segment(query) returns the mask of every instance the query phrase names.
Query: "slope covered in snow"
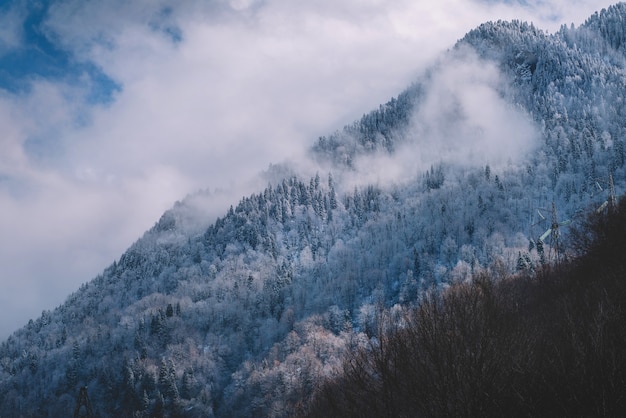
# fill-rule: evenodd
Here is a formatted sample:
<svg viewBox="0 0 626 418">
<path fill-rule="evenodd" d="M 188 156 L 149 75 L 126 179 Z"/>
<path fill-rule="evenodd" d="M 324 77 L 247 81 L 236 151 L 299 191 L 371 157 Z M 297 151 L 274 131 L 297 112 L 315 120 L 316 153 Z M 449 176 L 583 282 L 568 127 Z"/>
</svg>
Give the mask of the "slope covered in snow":
<svg viewBox="0 0 626 418">
<path fill-rule="evenodd" d="M 626 92 L 623 37 L 624 4 L 620 4 L 591 17 L 585 24 L 549 35 L 525 22 L 488 22 L 471 31 L 402 94 L 348 126 L 320 139 L 311 147 L 309 168 L 274 166 L 267 171 L 268 187 L 244 199 L 212 224 L 203 219 L 203 202 L 212 197 L 201 192 L 178 203 L 107 269 L 71 295 L 63 305 L 30 322 L 0 345 L 0 416 L 62 416 L 73 409 L 79 387 L 86 386 L 94 409 L 102 416 L 290 416 L 297 412 L 320 380 L 339 371 L 344 350 L 367 344 L 377 333 L 381 311 L 392 315 L 402 306 L 416 305 L 424 291 L 471 279 L 473 274 L 486 270 L 508 272 L 533 269 L 568 255 L 566 245 L 557 246 L 555 233 L 539 241 L 554 219 L 575 222 L 581 209 L 600 206 L 609 196 L 609 175 L 619 195 L 625 188 Z M 562 226 L 559 237 L 566 242 L 567 226 Z"/>
</svg>

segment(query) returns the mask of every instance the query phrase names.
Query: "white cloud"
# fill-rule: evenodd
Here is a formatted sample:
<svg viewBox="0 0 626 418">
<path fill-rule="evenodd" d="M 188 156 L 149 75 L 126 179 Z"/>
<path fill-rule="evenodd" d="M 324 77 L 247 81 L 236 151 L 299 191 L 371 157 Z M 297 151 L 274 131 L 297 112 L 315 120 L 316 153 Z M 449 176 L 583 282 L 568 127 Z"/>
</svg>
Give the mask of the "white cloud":
<svg viewBox="0 0 626 418">
<path fill-rule="evenodd" d="M 509 105 L 503 95 L 510 80 L 504 80 L 494 64 L 479 60 L 472 51 L 457 51 L 436 70 L 429 81 L 423 103 L 413 121 L 413 140 L 418 150 L 418 159 L 428 166 L 439 161 L 450 164 L 477 166 L 488 164 L 494 166 L 503 165 L 510 161 L 518 161 L 537 145 L 538 133 L 529 115 L 524 114 L 521 110 Z"/>
<path fill-rule="evenodd" d="M 0 239 L 0 278 L 3 288 L 0 304 L 15 314 L 2 317 L 0 338 L 41 312 L 62 303 L 63 298 L 114 260 L 176 200 L 200 188 L 222 188 L 233 192 L 207 211 L 212 217 L 257 186 L 249 180 L 270 163 L 298 157 L 319 135 L 328 134 L 400 92 L 434 57 L 482 21 L 518 18 L 535 21 L 538 27 L 556 30 L 562 21 L 579 23 L 599 6 L 592 1 L 528 1 L 526 6 L 457 0 L 434 2 L 406 0 L 324 0 L 304 3 L 287 0 L 152 1 L 67 1 L 55 2 L 46 23 L 47 33 L 81 60 L 92 60 L 123 87 L 109 105 L 86 106 L 80 88 L 40 80 L 26 97 L 0 96 Z M 481 97 L 496 102 L 488 85 L 478 83 L 458 99 L 465 105 L 468 119 L 481 128 L 488 143 L 504 135 L 500 126 L 492 127 L 490 118 L 508 109 L 493 108 L 491 113 L 474 112 L 472 102 Z M 13 48 L 23 41 L 17 12 L 1 17 L 0 43 Z M 456 88 L 453 79 L 441 78 L 440 90 Z M 171 42 L 176 29 L 183 35 L 179 42 Z"/>
<path fill-rule="evenodd" d="M 539 130 L 530 116 L 521 109 L 509 104 L 506 98 L 506 92 L 511 82 L 504 77 L 493 63 L 482 60 L 471 50 L 460 48 L 440 61 L 434 71 L 429 71 L 429 77 L 424 83 L 424 92 L 398 147 L 393 155 L 383 152 L 362 156 L 354 162 L 356 171 L 343 174 L 342 180 L 348 183 L 347 190 L 351 190 L 355 185 L 401 183 L 414 179 L 434 166 L 441 164 L 451 168 L 463 170 L 487 165 L 497 168 L 519 163 L 539 145 Z"/>
</svg>

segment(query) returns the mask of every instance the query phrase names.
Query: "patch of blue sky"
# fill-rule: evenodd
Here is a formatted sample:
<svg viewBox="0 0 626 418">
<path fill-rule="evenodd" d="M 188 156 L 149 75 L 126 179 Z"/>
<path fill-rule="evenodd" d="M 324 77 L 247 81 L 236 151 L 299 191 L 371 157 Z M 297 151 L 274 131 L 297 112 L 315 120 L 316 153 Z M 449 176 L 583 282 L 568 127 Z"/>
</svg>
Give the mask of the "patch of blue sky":
<svg viewBox="0 0 626 418">
<path fill-rule="evenodd" d="M 28 93 L 31 88 L 33 81 L 43 79 L 54 82 L 61 82 L 73 86 L 86 88 L 86 101 L 91 104 L 111 102 L 121 86 L 93 63 L 77 61 L 71 52 L 63 49 L 55 42 L 54 37 L 45 31 L 45 21 L 47 14 L 48 2 L 29 4 L 27 15 L 23 22 L 20 45 L 5 52 L 0 58 L 0 88 L 14 94 Z"/>
<path fill-rule="evenodd" d="M 153 30 L 161 33 L 174 43 L 180 43 L 183 39 L 183 34 L 181 29 L 176 24 L 171 23 L 173 12 L 172 8 L 168 7 L 164 7 L 156 14 L 154 19 L 149 23 L 149 27 Z"/>
<path fill-rule="evenodd" d="M 32 46 L 9 52 L 0 58 L 0 88 L 14 94 L 29 93 L 33 82 L 39 79 L 45 79 L 50 81 L 67 83 L 68 85 L 87 88 L 86 100 L 89 104 L 108 103 L 113 100 L 115 93 L 121 90 L 121 85 L 99 69 L 95 64 L 87 62 L 75 62 L 68 53 L 56 51 L 52 54 Z"/>
<path fill-rule="evenodd" d="M 52 162 L 63 155 L 64 151 L 61 141 L 59 141 L 59 132 L 47 132 L 45 136 L 39 135 L 29 136 L 22 145 L 25 152 L 30 158 L 36 160 L 39 164 Z"/>
</svg>

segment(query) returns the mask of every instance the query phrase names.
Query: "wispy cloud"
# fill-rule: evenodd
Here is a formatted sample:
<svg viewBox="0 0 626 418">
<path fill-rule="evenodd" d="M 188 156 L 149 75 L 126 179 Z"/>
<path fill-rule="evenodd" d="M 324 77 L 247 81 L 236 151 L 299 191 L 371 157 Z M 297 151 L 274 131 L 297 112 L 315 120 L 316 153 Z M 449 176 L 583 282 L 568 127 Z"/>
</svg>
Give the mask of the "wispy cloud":
<svg viewBox="0 0 626 418">
<path fill-rule="evenodd" d="M 539 130 L 530 116 L 523 110 L 511 104 L 507 97 L 507 91 L 513 82 L 501 74 L 495 63 L 482 60 L 470 48 L 459 48 L 441 59 L 424 77 L 423 82 L 423 94 L 419 97 L 408 127 L 402 131 L 398 147 L 392 155 L 384 151 L 370 155 L 361 156 L 354 161 L 355 171 L 342 174 L 349 185 L 348 191 L 356 184 L 377 184 L 400 183 L 412 180 L 432 167 L 442 164 L 453 169 L 462 169 L 490 166 L 496 168 L 522 162 L 539 144 Z"/>
<path fill-rule="evenodd" d="M 270 163 L 299 158 L 318 135 L 330 133 L 398 93 L 438 54 L 484 20 L 520 18 L 533 21 L 540 27 L 555 31 L 560 23 L 581 22 L 600 5 L 590 1 L 528 1 L 519 3 L 446 0 L 441 2 L 329 0 L 302 3 L 285 0 L 175 1 L 171 0 L 107 1 L 70 0 L 34 3 L 16 0 L 0 7 L 0 78 L 29 88 L 0 90 L 0 262 L 1 304 L 12 313 L 0 319 L 0 338 L 43 310 L 56 306 L 79 284 L 95 276 L 159 218 L 173 202 L 198 189 L 226 189 L 233 192 L 206 212 L 213 216 L 255 188 L 251 180 Z M 467 105 L 467 119 L 483 130 L 484 138 L 497 138 L 502 133 L 491 125 L 491 117 L 507 110 L 496 107 L 485 113 L 473 113 L 471 103 L 479 97 L 492 99 L 490 90 L 479 83 L 467 95 L 456 98 Z M 47 61 L 18 61 L 24 68 L 8 70 L 20 53 L 38 43 L 48 43 L 37 52 L 54 56 Z M 454 79 L 444 78 L 432 88 L 455 89 Z M 417 115 L 427 121 L 439 115 Z M 49 72 L 36 66 L 43 62 Z"/>
<path fill-rule="evenodd" d="M 537 145 L 538 131 L 533 125 L 531 117 L 507 102 L 505 94 L 507 87 L 512 81 L 504 78 L 493 63 L 480 60 L 471 50 L 459 50 L 442 62 L 429 80 L 424 100 L 413 121 L 414 128 L 412 134 L 419 149 L 419 159 L 425 163 L 430 164 L 439 160 L 443 162 L 462 166 L 501 165 L 511 161 L 517 162 Z"/>
</svg>

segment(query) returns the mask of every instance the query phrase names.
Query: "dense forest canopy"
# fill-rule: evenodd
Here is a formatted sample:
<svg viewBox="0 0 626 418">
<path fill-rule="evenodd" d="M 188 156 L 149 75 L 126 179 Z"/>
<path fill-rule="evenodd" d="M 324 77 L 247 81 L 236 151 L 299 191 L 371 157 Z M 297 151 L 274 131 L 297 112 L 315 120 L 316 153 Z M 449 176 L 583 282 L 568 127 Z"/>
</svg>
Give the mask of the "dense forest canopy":
<svg viewBox="0 0 626 418">
<path fill-rule="evenodd" d="M 284 165 L 268 169 L 268 187 L 243 199 L 209 227 L 201 221 L 200 193 L 176 204 L 111 266 L 72 294 L 63 305 L 31 321 L 0 345 L 0 416 L 64 416 L 73 410 L 80 387 L 86 387 L 94 410 L 100 416 L 287 416 L 305 412 L 310 395 L 324 380 L 341 374 L 344 354 L 376 344 L 385 317 L 401 322 L 404 309 L 420 306 L 424 293 L 441 291 L 484 274 L 538 274 L 547 266 L 573 258 L 576 249 L 566 246 L 571 227 L 582 221 L 583 210 L 608 211 L 606 203 L 623 193 L 626 182 L 626 132 L 624 28 L 626 5 L 621 3 L 594 15 L 579 27 L 565 27 L 551 36 L 525 22 L 488 22 L 471 31 L 406 90 L 349 126 L 321 138 L 309 150 L 313 173 Z"/>
<path fill-rule="evenodd" d="M 619 203 L 614 202 L 608 212 L 599 217 L 593 210 L 576 229 L 577 257 L 565 263 L 543 269 L 535 275 L 525 271 L 507 275 L 484 272 L 468 282 L 454 284 L 443 292 L 426 294 L 418 307 L 405 309 L 397 316 L 384 315 L 376 342 L 352 351 L 346 358 L 339 376 L 329 379 L 317 393 L 315 400 L 305 412 L 307 416 L 361 417 L 372 416 L 619 416 L 626 405 L 622 390 L 626 384 L 626 311 L 623 304 L 626 293 L 625 268 L 623 254 L 626 244 L 626 198 Z"/>
</svg>

